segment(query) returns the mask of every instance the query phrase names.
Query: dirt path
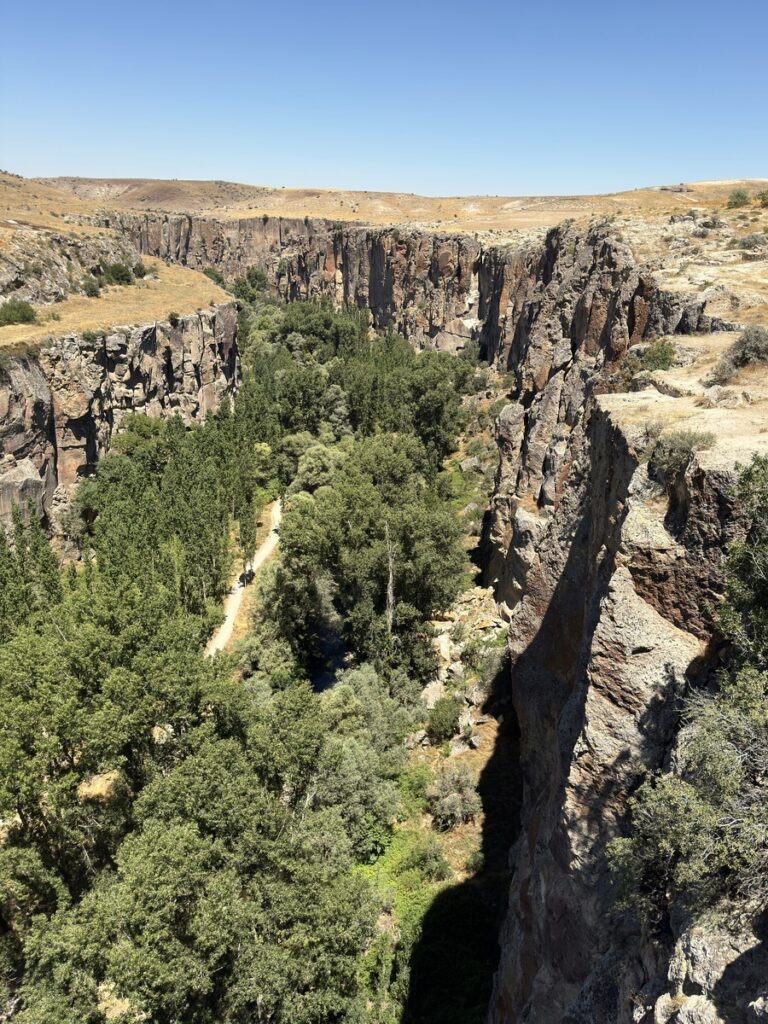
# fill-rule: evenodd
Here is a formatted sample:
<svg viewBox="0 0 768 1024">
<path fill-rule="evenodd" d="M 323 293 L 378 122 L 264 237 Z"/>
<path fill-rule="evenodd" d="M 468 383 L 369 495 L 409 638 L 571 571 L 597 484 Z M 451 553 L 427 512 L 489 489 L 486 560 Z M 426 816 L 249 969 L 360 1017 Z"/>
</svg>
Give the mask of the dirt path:
<svg viewBox="0 0 768 1024">
<path fill-rule="evenodd" d="M 208 642 L 205 651 L 207 657 L 225 649 L 231 639 L 237 617 L 241 608 L 247 587 L 252 585 L 253 581 L 246 585 L 241 585 L 238 579 L 224 602 L 225 620 Z M 281 503 L 279 499 L 271 507 L 271 530 L 256 552 L 252 561 L 247 568 L 255 572 L 268 561 L 277 548 L 279 540 L 278 529 L 282 512 Z"/>
</svg>

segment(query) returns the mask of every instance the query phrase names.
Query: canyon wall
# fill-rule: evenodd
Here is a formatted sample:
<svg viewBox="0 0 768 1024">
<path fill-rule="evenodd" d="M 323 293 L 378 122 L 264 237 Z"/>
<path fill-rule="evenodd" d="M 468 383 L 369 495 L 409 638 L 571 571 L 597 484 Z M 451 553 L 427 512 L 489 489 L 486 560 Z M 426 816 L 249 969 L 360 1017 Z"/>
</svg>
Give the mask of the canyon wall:
<svg viewBox="0 0 768 1024">
<path fill-rule="evenodd" d="M 623 310 L 635 341 L 651 330 L 696 330 L 704 311 L 704 299 L 694 293 L 667 294 L 661 303 L 651 278 L 626 265 L 613 265 L 613 247 L 607 242 L 606 225 L 598 224 L 587 232 L 586 245 L 578 244 L 583 232 L 567 224 L 521 246 L 490 247 L 469 236 L 436 234 L 399 228 L 371 228 L 307 219 L 260 218 L 228 221 L 187 216 L 148 213 L 143 215 L 112 215 L 102 223 L 124 232 L 139 252 L 199 269 L 214 267 L 229 278 L 254 265 L 265 271 L 271 293 L 287 301 L 326 296 L 338 305 L 349 304 L 369 310 L 372 326 L 378 330 L 391 326 L 419 346 L 455 350 L 472 340 L 478 341 L 489 360 L 507 365 L 524 342 L 528 321 L 556 266 L 569 268 L 582 284 L 578 307 L 571 311 L 575 324 L 565 332 L 584 331 L 593 346 L 600 343 L 598 324 L 611 320 L 610 305 L 618 288 L 629 290 L 629 307 Z M 564 327 L 554 318 L 549 329 L 563 336 Z M 543 323 L 548 310 L 533 313 Z"/>
<path fill-rule="evenodd" d="M 768 954 L 749 927 L 736 935 L 713 923 L 692 928 L 674 918 L 663 935 L 649 936 L 632 913 L 619 913 L 605 852 L 606 842 L 626 828 L 627 799 L 649 771 L 669 765 L 680 731 L 680 697 L 689 685 L 704 685 L 717 662 L 705 609 L 721 592 L 723 554 L 736 526 L 728 488 L 734 479 L 737 444 L 745 454 L 765 447 L 758 430 L 737 440 L 727 410 L 712 408 L 718 401 L 751 403 L 755 397 L 708 395 L 701 385 L 650 380 L 650 393 L 609 394 L 607 379 L 628 344 L 644 333 L 700 332 L 677 351 L 682 363 L 696 359 L 722 325 L 689 305 L 680 317 L 680 297 L 649 289 L 622 240 L 585 237 L 574 252 L 560 244 L 506 330 L 513 335 L 509 361 L 516 383 L 497 424 L 500 461 L 492 507 L 490 570 L 510 621 L 511 691 L 520 728 L 524 797 L 520 837 L 513 853 L 514 876 L 488 1024 L 612 1024 L 684 1022 L 688 1024 L 764 1020 L 747 1008 L 768 1006 Z M 692 461 L 671 495 L 649 477 L 648 450 L 660 426 L 682 424 L 704 415 L 727 439 Z"/>
<path fill-rule="evenodd" d="M 117 328 L 94 336 L 70 336 L 52 340 L 35 352 L 18 357 L 0 352 L 0 522 L 9 523 L 13 503 L 24 505 L 32 499 L 40 514 L 54 520 L 76 481 L 108 450 L 113 433 L 127 414 L 134 412 L 157 416 L 179 414 L 187 422 L 206 417 L 236 385 L 239 370 L 236 341 L 237 313 L 231 302 L 175 321 L 136 327 Z"/>
</svg>

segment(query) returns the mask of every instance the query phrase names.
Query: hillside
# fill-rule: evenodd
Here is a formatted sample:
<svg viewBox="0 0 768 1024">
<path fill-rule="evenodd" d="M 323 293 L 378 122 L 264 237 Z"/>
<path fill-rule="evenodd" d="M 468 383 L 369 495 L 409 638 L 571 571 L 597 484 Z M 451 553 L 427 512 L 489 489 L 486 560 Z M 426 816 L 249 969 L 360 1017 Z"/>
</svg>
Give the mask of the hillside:
<svg viewBox="0 0 768 1024">
<path fill-rule="evenodd" d="M 100 179 L 61 177 L 35 180 L 34 187 L 66 192 L 89 208 L 96 206 L 121 210 L 162 211 L 232 219 L 264 215 L 291 218 L 303 217 L 378 225 L 404 224 L 410 227 L 465 232 L 516 231 L 553 226 L 569 217 L 580 220 L 596 216 L 623 215 L 645 217 L 665 216 L 688 209 L 691 205 L 713 208 L 724 204 L 730 191 L 740 185 L 754 190 L 765 186 L 765 181 L 706 182 L 650 188 L 592 196 L 493 196 L 431 197 L 404 193 L 263 187 L 219 181 L 195 181 L 144 179 Z"/>
</svg>

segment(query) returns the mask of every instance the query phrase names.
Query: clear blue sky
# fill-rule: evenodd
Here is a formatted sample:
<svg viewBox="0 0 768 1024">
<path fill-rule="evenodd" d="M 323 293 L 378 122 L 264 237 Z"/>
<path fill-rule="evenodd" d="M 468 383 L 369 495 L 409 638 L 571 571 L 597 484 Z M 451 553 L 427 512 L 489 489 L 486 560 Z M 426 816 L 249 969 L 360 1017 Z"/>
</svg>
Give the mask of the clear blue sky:
<svg viewBox="0 0 768 1024">
<path fill-rule="evenodd" d="M 681 180 L 768 176 L 768 0 L 645 0 L 641 3 L 624 0 L 488 0 L 484 2 L 288 0 L 266 4 L 258 0 L 161 0 L 9 2 L 4 5 L 0 53 L 0 166 L 27 175 L 137 176 L 224 179 L 279 186 L 317 186 L 448 194 L 510 194 L 606 191 Z"/>
</svg>

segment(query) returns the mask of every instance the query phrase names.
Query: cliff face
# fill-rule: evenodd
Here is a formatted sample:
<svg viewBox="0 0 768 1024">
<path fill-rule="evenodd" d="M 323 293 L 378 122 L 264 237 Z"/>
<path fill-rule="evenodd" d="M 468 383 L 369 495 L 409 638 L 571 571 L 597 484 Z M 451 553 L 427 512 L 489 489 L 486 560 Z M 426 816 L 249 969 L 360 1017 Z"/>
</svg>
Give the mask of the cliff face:
<svg viewBox="0 0 768 1024">
<path fill-rule="evenodd" d="M 542 257 L 540 278 L 507 326 L 516 387 L 497 424 L 500 461 L 492 507 L 491 572 L 510 619 L 511 689 L 520 728 L 524 790 L 521 836 L 512 857 L 515 873 L 488 1023 L 580 1024 L 685 1021 L 689 1024 L 759 1019 L 740 1015 L 767 995 L 768 957 L 750 930 L 734 936 L 714 926 L 689 931 L 673 920 L 669 936 L 651 940 L 631 916 L 616 914 L 604 846 L 625 826 L 627 798 L 649 770 L 662 768 L 673 755 L 679 728 L 678 700 L 688 682 L 701 684 L 713 666 L 709 626 L 702 609 L 719 594 L 723 553 L 735 526 L 728 496 L 736 459 L 766 448 L 756 407 L 766 396 L 710 394 L 701 384 L 695 360 L 721 344 L 702 305 L 650 288 L 621 241 L 586 237 L 572 249 L 563 238 L 549 236 L 550 258 Z M 678 373 L 650 375 L 648 392 L 603 394 L 611 362 L 642 333 L 699 332 L 680 353 Z M 679 423 L 714 430 L 723 443 L 694 459 L 671 496 L 648 476 L 648 446 L 656 425 Z"/>
<path fill-rule="evenodd" d="M 368 309 L 375 329 L 391 326 L 420 346 L 457 350 L 473 339 L 480 342 L 488 359 L 505 365 L 519 362 L 519 351 L 529 346 L 529 334 L 540 348 L 553 340 L 574 343 L 579 336 L 593 354 L 607 342 L 602 332 L 615 333 L 617 318 L 627 329 L 615 335 L 615 345 L 624 345 L 652 331 L 697 330 L 705 304 L 700 295 L 684 292 L 659 294 L 650 276 L 641 274 L 627 247 L 610 240 L 604 224 L 584 232 L 566 224 L 518 248 L 486 246 L 469 236 L 435 234 L 398 228 L 369 228 L 308 219 L 259 218 L 230 221 L 165 214 L 114 214 L 104 223 L 123 232 L 140 252 L 199 269 L 214 267 L 230 278 L 255 265 L 266 272 L 270 291 L 285 300 L 326 296 L 336 303 Z M 557 292 L 548 287 L 555 273 L 569 280 L 569 288 Z M 530 359 L 534 382 L 543 370 Z"/>
<path fill-rule="evenodd" d="M 180 319 L 173 327 L 169 322 L 131 328 L 119 328 L 90 340 L 75 336 L 56 339 L 34 355 L 3 358 L 0 375 L 0 521 L 8 523 L 13 504 L 34 500 L 41 514 L 52 516 L 77 479 L 108 450 L 113 432 L 127 413 L 140 412 L 155 416 L 180 414 L 187 423 L 215 410 L 224 395 L 235 387 L 238 373 L 235 306 L 230 304 Z"/>
</svg>

